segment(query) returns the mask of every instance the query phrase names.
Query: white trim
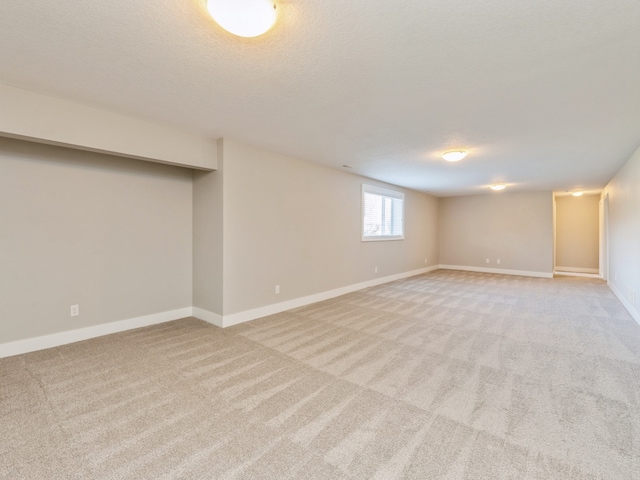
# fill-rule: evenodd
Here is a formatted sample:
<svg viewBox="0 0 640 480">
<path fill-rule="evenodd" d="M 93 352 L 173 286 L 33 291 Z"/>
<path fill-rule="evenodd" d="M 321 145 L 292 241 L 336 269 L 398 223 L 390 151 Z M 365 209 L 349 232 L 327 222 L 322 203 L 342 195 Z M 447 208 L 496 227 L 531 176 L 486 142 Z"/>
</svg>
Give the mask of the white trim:
<svg viewBox="0 0 640 480">
<path fill-rule="evenodd" d="M 385 241 L 389 241 L 404 240 L 404 236 L 389 236 L 379 235 L 381 236 L 372 237 L 374 236 L 364 237 L 364 235 L 361 239 L 362 242 L 368 242 Z"/>
<path fill-rule="evenodd" d="M 196 307 L 193 307 L 193 315 L 194 317 L 204 321 L 218 327 L 223 327 L 223 317 L 216 313 Z"/>
<path fill-rule="evenodd" d="M 218 327 L 227 327 L 284 311 L 342 295 L 365 288 L 432 271 L 440 267 L 433 266 L 383 277 L 296 299 L 224 316 L 196 307 L 189 307 L 98 325 L 21 340 L 0 344 L 0 358 L 12 356 L 64 345 L 110 334 L 162 323 L 192 316 Z"/>
<path fill-rule="evenodd" d="M 590 273 L 578 273 L 572 272 L 556 271 L 553 275 L 568 276 L 581 277 L 602 279 L 602 278 L 599 274 L 595 273 L 594 274 Z"/>
<path fill-rule="evenodd" d="M 481 267 L 450 265 L 439 265 L 439 269 L 456 270 L 498 274 L 522 276 L 545 278 L 553 278 L 553 273 L 547 272 L 526 271 L 505 269 L 501 269 Z"/>
<path fill-rule="evenodd" d="M 582 273 L 595 274 L 599 274 L 599 269 L 597 268 L 590 268 L 572 267 L 568 267 L 556 266 L 555 270 L 557 274 L 561 272 Z"/>
<path fill-rule="evenodd" d="M 552 278 L 553 274 L 544 272 L 522 271 L 479 267 L 444 265 L 434 265 L 428 267 L 378 278 L 299 298 L 223 316 L 197 307 L 190 307 L 109 323 L 12 342 L 0 345 L 0 358 L 46 349 L 110 334 L 166 322 L 192 316 L 218 327 L 228 327 L 285 311 L 343 295 L 362 289 L 429 272 L 440 269 L 456 270 L 547 278 Z M 627 309 L 631 311 L 630 304 L 611 287 Z M 631 314 L 640 323 L 637 312 Z"/>
<path fill-rule="evenodd" d="M 607 192 L 601 199 L 599 203 L 599 275 L 605 280 L 609 280 L 609 195 Z"/>
<path fill-rule="evenodd" d="M 285 311 L 343 295 L 359 290 L 405 278 L 430 272 L 439 269 L 437 265 L 420 269 L 387 276 L 315 294 L 290 300 L 283 302 L 223 316 L 223 327 L 228 327 Z M 198 318 L 195 312 L 194 310 L 194 315 Z"/>
<path fill-rule="evenodd" d="M 42 336 L 0 344 L 0 358 L 7 357 L 68 344 L 110 334 L 157 324 L 192 316 L 193 312 L 192 306 L 184 308 L 103 324 Z"/>
<path fill-rule="evenodd" d="M 628 311 L 634 320 L 640 325 L 640 313 L 628 300 L 618 289 L 612 282 L 608 282 L 608 285 L 613 292 L 619 300 Z"/>
<path fill-rule="evenodd" d="M 362 183 L 362 193 L 369 193 L 374 194 L 379 196 L 383 196 L 397 199 L 404 200 L 405 196 L 402 191 L 395 190 Z"/>
</svg>

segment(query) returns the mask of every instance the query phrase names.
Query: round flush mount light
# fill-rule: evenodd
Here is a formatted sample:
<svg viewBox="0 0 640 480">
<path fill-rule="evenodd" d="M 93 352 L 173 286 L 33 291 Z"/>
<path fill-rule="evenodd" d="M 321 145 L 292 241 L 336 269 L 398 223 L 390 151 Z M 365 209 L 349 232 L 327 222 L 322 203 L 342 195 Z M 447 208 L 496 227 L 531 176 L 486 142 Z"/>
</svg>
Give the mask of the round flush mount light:
<svg viewBox="0 0 640 480">
<path fill-rule="evenodd" d="M 452 150 L 446 152 L 442 154 L 442 158 L 447 161 L 452 162 L 456 162 L 461 160 L 467 156 L 468 152 L 464 150 Z"/>
<path fill-rule="evenodd" d="M 500 191 L 506 188 L 506 185 L 504 184 L 494 184 L 490 185 L 490 188 L 495 191 Z"/>
<path fill-rule="evenodd" d="M 210 14 L 213 18 L 222 28 L 235 35 L 243 37 L 255 37 L 264 34 L 274 25 L 277 18 L 277 12 L 275 3 L 271 0 L 207 0 L 207 8 Z"/>
<path fill-rule="evenodd" d="M 583 195 L 583 192 L 581 191 L 575 191 L 577 192 L 573 192 L 572 194 L 574 197 L 578 197 Z"/>
</svg>

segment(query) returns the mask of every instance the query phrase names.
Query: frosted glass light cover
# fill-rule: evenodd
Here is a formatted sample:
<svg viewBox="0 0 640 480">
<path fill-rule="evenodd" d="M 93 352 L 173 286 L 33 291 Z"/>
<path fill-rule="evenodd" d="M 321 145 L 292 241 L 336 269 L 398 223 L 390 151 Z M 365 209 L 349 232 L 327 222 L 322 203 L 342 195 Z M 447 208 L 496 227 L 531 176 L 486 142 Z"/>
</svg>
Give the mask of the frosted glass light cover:
<svg viewBox="0 0 640 480">
<path fill-rule="evenodd" d="M 212 17 L 222 28 L 235 35 L 243 37 L 255 37 L 266 33 L 275 23 L 277 16 L 274 2 L 270 0 L 207 0 L 207 8 Z"/>
<path fill-rule="evenodd" d="M 452 150 L 454 151 L 449 151 L 442 154 L 442 158 L 446 160 L 446 161 L 453 162 L 459 161 L 466 157 L 468 153 L 467 151 L 461 150 Z"/>
</svg>

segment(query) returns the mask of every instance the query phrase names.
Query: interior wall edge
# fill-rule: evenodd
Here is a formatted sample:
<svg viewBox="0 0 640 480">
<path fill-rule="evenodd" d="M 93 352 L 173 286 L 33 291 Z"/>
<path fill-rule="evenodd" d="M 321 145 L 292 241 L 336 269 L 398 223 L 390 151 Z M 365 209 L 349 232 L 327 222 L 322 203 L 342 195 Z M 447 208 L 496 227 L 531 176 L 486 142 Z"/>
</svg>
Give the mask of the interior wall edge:
<svg viewBox="0 0 640 480">
<path fill-rule="evenodd" d="M 219 314 L 209 311 L 205 309 L 194 306 L 192 316 L 196 318 L 205 322 L 221 328 L 223 327 L 223 316 Z"/>
<path fill-rule="evenodd" d="M 212 170 L 217 169 L 217 153 L 216 140 L 173 127 L 136 118 L 0 83 L 0 136 L 77 149 L 197 169 Z"/>
<path fill-rule="evenodd" d="M 634 306 L 629 302 L 618 288 L 613 282 L 609 281 L 608 284 L 609 287 L 618 299 L 627 310 L 633 319 L 640 325 L 640 312 L 634 308 Z"/>
</svg>

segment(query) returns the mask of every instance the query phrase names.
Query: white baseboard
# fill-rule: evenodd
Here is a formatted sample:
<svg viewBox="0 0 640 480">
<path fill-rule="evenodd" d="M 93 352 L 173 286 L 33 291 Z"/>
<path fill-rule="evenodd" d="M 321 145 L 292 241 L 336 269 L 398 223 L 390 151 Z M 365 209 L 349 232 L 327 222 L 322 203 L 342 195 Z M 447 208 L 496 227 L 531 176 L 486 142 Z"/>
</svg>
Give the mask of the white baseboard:
<svg viewBox="0 0 640 480">
<path fill-rule="evenodd" d="M 556 271 L 555 270 L 554 275 L 567 276 L 579 277 L 592 278 L 602 279 L 602 278 L 599 274 L 595 273 L 594 274 L 590 273 L 577 273 L 561 271 Z"/>
<path fill-rule="evenodd" d="M 0 358 L 12 356 L 64 345 L 97 337 L 175 320 L 192 316 L 218 327 L 227 327 L 287 310 L 349 293 L 361 289 L 436 270 L 439 266 L 433 266 L 384 277 L 312 295 L 230 315 L 224 316 L 196 307 L 190 307 L 93 326 L 42 336 L 0 344 Z"/>
<path fill-rule="evenodd" d="M 553 278 L 553 273 L 549 272 L 523 271 L 517 270 L 479 267 L 452 265 L 439 265 L 439 269 L 455 270 L 499 274 L 521 276 L 544 278 Z"/>
<path fill-rule="evenodd" d="M 0 344 L 0 358 L 7 357 L 68 344 L 101 336 L 166 322 L 192 316 L 193 312 L 192 306 L 184 308 L 103 324 L 42 336 Z"/>
<path fill-rule="evenodd" d="M 193 316 L 199 319 L 218 327 L 224 327 L 223 321 L 223 317 L 220 315 L 197 307 L 193 307 Z"/>
<path fill-rule="evenodd" d="M 586 268 L 572 267 L 568 267 L 556 266 L 554 270 L 558 273 L 564 272 L 577 273 L 595 274 L 599 274 L 599 269 L 597 268 Z"/>
<path fill-rule="evenodd" d="M 332 298 L 366 288 L 417 275 L 430 272 L 440 268 L 436 265 L 420 269 L 387 276 L 315 294 L 257 308 L 223 316 L 198 308 L 194 307 L 193 314 L 195 317 L 221 327 L 228 327 L 303 306 Z"/>
<path fill-rule="evenodd" d="M 622 293 L 613 282 L 609 281 L 608 285 L 613 292 L 637 323 L 640 325 L 640 313 L 629 301 Z"/>
<path fill-rule="evenodd" d="M 274 304 L 223 316 L 198 307 L 190 307 L 99 325 L 27 339 L 8 343 L 0 344 L 0 358 L 46 349 L 110 334 L 193 316 L 213 325 L 224 328 L 242 323 L 343 295 L 362 289 L 429 272 L 439 269 L 461 270 L 477 272 L 552 278 L 553 274 L 544 272 L 538 272 L 449 265 L 435 265 L 429 267 L 373 279 L 327 291 Z M 625 301 L 618 295 L 626 306 Z"/>
</svg>

